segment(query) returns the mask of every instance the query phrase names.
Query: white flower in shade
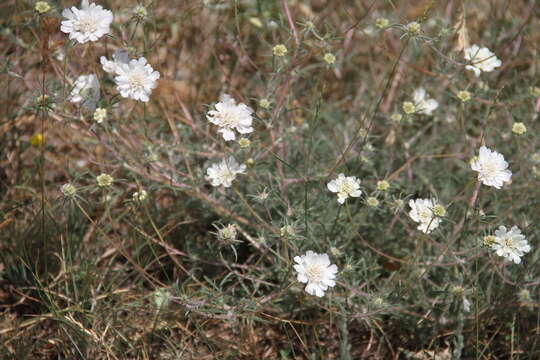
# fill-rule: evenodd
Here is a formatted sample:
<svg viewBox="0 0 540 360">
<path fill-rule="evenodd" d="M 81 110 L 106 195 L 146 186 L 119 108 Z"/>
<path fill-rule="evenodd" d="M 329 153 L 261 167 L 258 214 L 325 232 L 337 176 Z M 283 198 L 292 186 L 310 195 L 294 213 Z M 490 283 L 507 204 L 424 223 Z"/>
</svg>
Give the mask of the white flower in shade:
<svg viewBox="0 0 540 360">
<path fill-rule="evenodd" d="M 73 86 L 72 90 L 68 99 L 71 103 L 79 104 L 88 108 L 94 109 L 98 102 L 100 97 L 100 87 L 99 82 L 96 75 L 91 74 L 89 75 L 82 75 L 77 78 Z"/>
<path fill-rule="evenodd" d="M 526 253 L 530 251 L 531 247 L 528 243 L 525 237 L 517 226 L 513 226 L 508 232 L 506 226 L 500 226 L 498 230 L 495 231 L 495 242 L 491 246 L 493 250 L 495 250 L 497 255 L 502 256 L 512 261 L 517 264 L 521 263 L 521 257 Z"/>
<path fill-rule="evenodd" d="M 472 170 L 479 172 L 478 179 L 485 185 L 494 187 L 500 189 L 504 182 L 510 182 L 512 174 L 510 170 L 508 170 L 508 164 L 504 159 L 503 155 L 491 150 L 483 145 L 479 152 L 479 156 L 472 161 L 471 166 Z"/>
<path fill-rule="evenodd" d="M 411 209 L 409 215 L 413 221 L 419 223 L 417 229 L 425 233 L 429 233 L 439 226 L 440 222 L 440 218 L 434 213 L 434 208 L 438 205 L 434 199 L 417 199 L 415 200 L 410 200 L 409 205 Z"/>
<path fill-rule="evenodd" d="M 360 189 L 360 180 L 353 176 L 347 177 L 343 174 L 339 174 L 337 179 L 332 180 L 327 184 L 327 188 L 332 192 L 337 193 L 338 197 L 338 203 L 343 204 L 348 197 L 358 197 L 363 193 Z"/>
<path fill-rule="evenodd" d="M 252 121 L 252 117 L 253 109 L 242 103 L 237 104 L 235 100 L 228 94 L 222 94 L 219 101 L 215 106 L 215 110 L 208 111 L 207 118 L 210 122 L 220 127 L 219 131 L 226 141 L 235 140 L 235 135 L 234 130 L 241 134 L 245 134 L 253 132 Z"/>
<path fill-rule="evenodd" d="M 428 97 L 425 89 L 420 87 L 414 91 L 413 96 L 414 103 L 415 107 L 415 111 L 420 114 L 431 115 L 432 113 L 439 105 L 437 101 Z"/>
<path fill-rule="evenodd" d="M 334 287 L 337 270 L 337 266 L 334 264 L 330 265 L 330 260 L 328 254 L 319 254 L 312 251 L 307 251 L 305 255 L 293 257 L 296 263 L 293 268 L 298 272 L 297 278 L 300 283 L 307 283 L 305 290 L 308 294 L 320 297 L 324 296 L 324 292 L 330 287 Z"/>
<path fill-rule="evenodd" d="M 472 45 L 471 47 L 464 49 L 464 58 L 471 63 L 466 65 L 466 69 L 474 72 L 477 77 L 483 72 L 491 72 L 502 64 L 501 60 L 496 57 L 488 48 L 484 47 L 481 48 L 477 45 Z"/>
<path fill-rule="evenodd" d="M 134 59 L 130 60 L 129 63 L 121 63 L 117 62 L 115 71 L 116 73 L 115 81 L 119 92 L 122 97 L 147 102 L 149 101 L 149 96 L 153 89 L 157 87 L 157 81 L 160 77 L 160 73 L 152 68 L 144 57 L 140 57 L 138 60 Z"/>
<path fill-rule="evenodd" d="M 70 39 L 75 40 L 80 43 L 85 43 L 89 41 L 96 41 L 101 37 L 109 32 L 111 24 L 113 20 L 113 15 L 111 11 L 103 9 L 102 6 L 91 3 L 89 4 L 88 0 L 82 0 L 81 5 L 81 9 L 72 6 L 71 9 L 64 9 L 61 15 L 67 19 L 61 22 L 61 31 L 68 34 Z"/>
<path fill-rule="evenodd" d="M 207 169 L 207 179 L 211 181 L 212 186 L 216 187 L 222 185 L 227 188 L 231 186 L 232 182 L 236 177 L 237 174 L 241 174 L 245 172 L 246 166 L 238 164 L 233 157 L 230 157 L 226 160 L 222 160 L 222 162 L 213 165 Z"/>
<path fill-rule="evenodd" d="M 118 72 L 118 67 L 122 64 L 129 64 L 129 56 L 127 50 L 116 50 L 112 56 L 113 60 L 109 60 L 104 56 L 100 56 L 100 62 L 104 71 L 108 73 L 112 73 L 117 74 Z"/>
</svg>

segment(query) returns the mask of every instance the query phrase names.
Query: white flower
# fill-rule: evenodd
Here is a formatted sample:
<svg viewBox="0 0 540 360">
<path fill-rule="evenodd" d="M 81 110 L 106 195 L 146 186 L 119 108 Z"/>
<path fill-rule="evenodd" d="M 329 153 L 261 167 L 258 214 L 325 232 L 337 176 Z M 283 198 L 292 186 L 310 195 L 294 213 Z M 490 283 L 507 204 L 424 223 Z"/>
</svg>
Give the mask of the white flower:
<svg viewBox="0 0 540 360">
<path fill-rule="evenodd" d="M 466 69 L 474 72 L 477 77 L 483 72 L 491 72 L 502 64 L 501 60 L 496 57 L 489 49 L 485 47 L 481 48 L 477 45 L 472 45 L 471 47 L 464 49 L 464 58 L 470 62 L 470 65 L 466 65 Z"/>
<path fill-rule="evenodd" d="M 145 102 L 149 101 L 149 96 L 153 89 L 157 87 L 157 81 L 160 77 L 160 73 L 152 68 L 144 57 L 140 57 L 138 60 L 134 59 L 131 60 L 127 63 L 117 62 L 115 71 L 116 73 L 115 81 L 117 85 L 117 88 L 123 98 L 131 98 L 135 100 L 139 100 Z"/>
<path fill-rule="evenodd" d="M 82 75 L 77 78 L 75 82 L 72 90 L 69 97 L 69 101 L 73 103 L 81 105 L 91 109 L 95 108 L 100 97 L 100 87 L 99 82 L 96 75 L 91 74 L 89 75 Z"/>
<path fill-rule="evenodd" d="M 502 256 L 512 261 L 517 264 L 521 263 L 521 257 L 526 253 L 530 251 L 531 247 L 528 243 L 524 235 L 522 235 L 521 230 L 517 226 L 513 226 L 508 232 L 505 226 L 500 226 L 498 230 L 495 231 L 495 241 L 492 245 L 492 249 L 496 251 L 497 255 Z"/>
<path fill-rule="evenodd" d="M 103 70 L 108 73 L 112 73 L 117 74 L 118 72 L 118 67 L 122 64 L 129 64 L 129 56 L 127 50 L 116 50 L 112 56 L 113 60 L 109 60 L 104 56 L 100 56 L 100 61 L 102 65 Z"/>
<path fill-rule="evenodd" d="M 81 9 L 72 6 L 71 9 L 63 9 L 62 16 L 68 19 L 61 22 L 61 31 L 69 34 L 69 39 L 74 39 L 80 43 L 85 43 L 89 41 L 96 41 L 101 37 L 109 32 L 111 24 L 113 20 L 113 15 L 111 11 L 103 9 L 101 6 L 93 3 L 89 4 L 88 0 L 82 0 L 81 5 Z"/>
<path fill-rule="evenodd" d="M 253 109 L 242 103 L 236 104 L 236 101 L 232 97 L 227 94 L 223 94 L 220 98 L 220 102 L 215 105 L 215 110 L 208 111 L 207 118 L 210 122 L 220 127 L 219 131 L 226 141 L 235 140 L 235 134 L 233 130 L 237 130 L 241 134 L 245 134 L 253 132 L 252 123 L 252 117 Z"/>
<path fill-rule="evenodd" d="M 348 197 L 359 197 L 362 192 L 359 188 L 360 186 L 360 180 L 353 176 L 347 177 L 343 174 L 339 174 L 337 179 L 332 180 L 327 184 L 327 188 L 332 192 L 337 193 L 338 197 L 338 203 L 343 204 Z"/>
<path fill-rule="evenodd" d="M 437 204 L 434 199 L 417 199 L 415 200 L 409 200 L 409 205 L 412 210 L 408 213 L 412 220 L 419 223 L 417 229 L 425 233 L 429 233 L 439 226 L 441 220 L 434 214 L 433 209 Z"/>
<path fill-rule="evenodd" d="M 414 103 L 415 107 L 415 111 L 420 114 L 431 115 L 434 110 L 438 107 L 438 103 L 435 99 L 428 98 L 427 94 L 424 88 L 420 87 L 414 91 L 413 96 Z"/>
<path fill-rule="evenodd" d="M 222 160 L 222 162 L 213 165 L 207 169 L 207 179 L 211 181 L 212 186 L 216 187 L 222 185 L 227 188 L 231 186 L 232 182 L 236 177 L 237 174 L 245 173 L 246 166 L 238 164 L 233 157 L 230 157 L 226 160 Z"/>
<path fill-rule="evenodd" d="M 509 182 L 511 178 L 512 174 L 510 170 L 508 170 L 508 164 L 504 159 L 503 155 L 489 149 L 488 147 L 482 146 L 479 151 L 479 155 L 471 164 L 471 168 L 479 173 L 477 178 L 485 185 L 492 186 L 498 189 L 501 188 L 504 182 Z"/>
<path fill-rule="evenodd" d="M 297 278 L 300 283 L 307 283 L 305 290 L 308 294 L 322 297 L 327 289 L 335 286 L 335 279 L 337 271 L 337 266 L 334 264 L 330 265 L 330 260 L 328 254 L 319 254 L 312 251 L 307 251 L 305 255 L 293 257 L 296 263 L 293 268 L 298 272 Z"/>
</svg>

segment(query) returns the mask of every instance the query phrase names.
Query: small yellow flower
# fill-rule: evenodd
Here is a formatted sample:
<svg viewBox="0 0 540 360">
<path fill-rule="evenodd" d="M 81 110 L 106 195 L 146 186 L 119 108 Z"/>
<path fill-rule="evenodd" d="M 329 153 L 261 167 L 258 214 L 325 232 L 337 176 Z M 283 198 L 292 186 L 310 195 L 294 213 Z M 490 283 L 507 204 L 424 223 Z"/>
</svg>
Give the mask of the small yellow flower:
<svg viewBox="0 0 540 360">
<path fill-rule="evenodd" d="M 419 33 L 421 29 L 421 25 L 418 22 L 414 21 L 406 25 L 406 29 L 409 33 L 413 34 L 417 34 Z"/>
<path fill-rule="evenodd" d="M 512 132 L 515 134 L 520 135 L 524 134 L 527 130 L 527 129 L 523 122 L 517 122 L 513 124 L 512 128 Z"/>
<path fill-rule="evenodd" d="M 35 11 L 36 11 L 41 14 L 48 12 L 51 8 L 47 1 L 37 1 L 35 5 Z"/>
<path fill-rule="evenodd" d="M 252 158 L 248 158 L 245 163 L 248 167 L 250 167 L 254 166 L 255 162 L 256 161 Z"/>
<path fill-rule="evenodd" d="M 434 215 L 440 217 L 444 217 L 446 214 L 446 210 L 442 205 L 438 204 L 434 206 L 432 211 Z"/>
<path fill-rule="evenodd" d="M 68 197 L 72 197 L 76 193 L 77 189 L 72 184 L 68 183 L 65 184 L 61 186 L 61 191 L 64 196 Z"/>
<path fill-rule="evenodd" d="M 286 55 L 288 51 L 285 45 L 281 44 L 280 44 L 273 46 L 273 53 L 275 56 L 282 57 Z"/>
<path fill-rule="evenodd" d="M 390 185 L 390 183 L 389 182 L 385 180 L 382 180 L 377 182 L 377 190 L 381 191 L 385 191 L 389 189 Z"/>
<path fill-rule="evenodd" d="M 399 123 L 401 121 L 403 116 L 402 115 L 398 113 L 395 113 L 391 115 L 390 119 L 394 121 Z"/>
<path fill-rule="evenodd" d="M 96 179 L 98 186 L 103 187 L 107 187 L 113 184 L 114 179 L 111 175 L 104 173 L 103 173 L 96 177 Z"/>
<path fill-rule="evenodd" d="M 487 247 L 491 247 L 496 241 L 496 237 L 492 235 L 487 235 L 486 237 L 485 235 L 482 241 L 483 245 Z"/>
<path fill-rule="evenodd" d="M 267 109 L 270 107 L 270 101 L 268 99 L 264 98 L 259 101 L 259 104 L 262 108 Z"/>
<path fill-rule="evenodd" d="M 467 90 L 462 90 L 457 93 L 457 97 L 463 102 L 466 102 L 470 100 L 471 99 L 471 95 L 470 92 L 466 91 Z"/>
<path fill-rule="evenodd" d="M 415 105 L 411 102 L 408 101 L 404 102 L 402 106 L 403 110 L 406 114 L 411 114 L 415 113 L 416 109 Z"/>
<path fill-rule="evenodd" d="M 249 139 L 247 138 L 240 138 L 238 141 L 239 146 L 242 148 L 246 148 L 250 147 L 251 143 Z"/>
<path fill-rule="evenodd" d="M 377 198 L 373 197 L 368 197 L 366 200 L 367 204 L 371 207 L 377 207 L 379 204 L 379 200 Z"/>
<path fill-rule="evenodd" d="M 535 86 L 536 87 L 530 87 L 529 89 L 529 93 L 534 97 L 540 97 L 540 88 Z"/>
<path fill-rule="evenodd" d="M 386 28 L 389 24 L 389 20 L 385 18 L 378 18 L 375 23 L 378 28 L 382 29 Z"/>
<path fill-rule="evenodd" d="M 336 59 L 336 57 L 331 53 L 326 53 L 324 56 L 324 61 L 328 64 L 330 65 L 335 63 Z"/>
<path fill-rule="evenodd" d="M 140 4 L 133 9 L 133 12 L 135 16 L 142 19 L 143 18 L 147 17 L 148 13 L 146 8 Z"/>
<path fill-rule="evenodd" d="M 42 145 L 44 141 L 44 137 L 43 134 L 39 133 L 38 133 L 34 135 L 33 135 L 30 140 L 30 144 L 33 146 L 38 147 Z"/>
<path fill-rule="evenodd" d="M 94 113 L 93 116 L 94 121 L 98 122 L 96 123 L 101 123 L 106 119 L 107 115 L 107 109 L 103 108 L 97 108 Z"/>
</svg>

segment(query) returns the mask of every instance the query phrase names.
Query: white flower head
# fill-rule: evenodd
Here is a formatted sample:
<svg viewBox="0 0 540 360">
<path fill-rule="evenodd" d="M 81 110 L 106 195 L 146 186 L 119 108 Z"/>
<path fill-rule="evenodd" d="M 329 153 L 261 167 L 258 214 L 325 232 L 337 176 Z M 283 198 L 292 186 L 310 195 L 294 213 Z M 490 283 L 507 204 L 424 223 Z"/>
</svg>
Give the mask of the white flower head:
<svg viewBox="0 0 540 360">
<path fill-rule="evenodd" d="M 500 226 L 498 230 L 495 231 L 495 241 L 491 246 L 498 256 L 502 256 L 512 261 L 517 264 L 521 263 L 521 257 L 526 253 L 530 251 L 531 247 L 528 243 L 525 237 L 517 226 L 513 226 L 508 232 L 506 226 Z"/>
<path fill-rule="evenodd" d="M 113 15 L 111 11 L 103 9 L 102 6 L 91 3 L 89 4 L 88 0 L 82 0 L 81 5 L 81 9 L 72 6 L 71 9 L 63 9 L 62 16 L 68 20 L 61 21 L 61 31 L 68 34 L 70 39 L 75 40 L 80 43 L 85 43 L 89 41 L 96 41 L 101 37 L 109 33 L 111 24 L 113 20 Z"/>
<path fill-rule="evenodd" d="M 504 159 L 503 155 L 491 150 L 483 145 L 479 150 L 479 155 L 471 164 L 471 168 L 479 173 L 478 178 L 484 185 L 491 186 L 500 189 L 504 182 L 509 182 L 513 173 L 508 168 L 508 164 Z"/>
<path fill-rule="evenodd" d="M 293 257 L 296 263 L 293 268 L 298 272 L 297 280 L 302 283 L 307 283 L 305 290 L 308 294 L 320 297 L 324 296 L 324 292 L 330 287 L 334 287 L 337 270 L 337 266 L 334 264 L 331 265 L 328 254 L 319 254 L 312 251 L 307 251 L 305 255 Z"/>
<path fill-rule="evenodd" d="M 236 177 L 237 174 L 241 174 L 245 172 L 246 166 L 245 164 L 240 165 L 233 157 L 229 157 L 226 161 L 225 159 L 220 163 L 213 164 L 213 165 L 207 169 L 207 179 L 211 181 L 212 186 L 216 187 L 222 185 L 227 188 L 231 186 L 232 182 Z"/>
<path fill-rule="evenodd" d="M 235 100 L 228 94 L 222 94 L 219 101 L 215 106 L 215 110 L 208 111 L 207 116 L 207 120 L 221 128 L 217 131 L 221 133 L 223 137 L 226 141 L 235 140 L 235 135 L 234 130 L 241 134 L 245 134 L 253 132 L 252 121 L 252 117 L 253 109 L 242 103 L 237 104 Z"/>
<path fill-rule="evenodd" d="M 129 56 L 126 50 L 119 49 L 114 52 L 112 56 L 113 60 L 109 60 L 104 56 L 100 56 L 100 62 L 104 71 L 108 73 L 112 73 L 117 74 L 118 72 L 118 67 L 122 64 L 129 64 Z"/>
<path fill-rule="evenodd" d="M 96 75 L 94 74 L 87 75 L 82 75 L 77 78 L 74 84 L 71 92 L 68 98 L 70 102 L 81 105 L 90 109 L 94 110 L 100 97 L 100 85 Z"/>
<path fill-rule="evenodd" d="M 429 98 L 424 88 L 420 87 L 415 90 L 413 94 L 413 98 L 416 112 L 422 114 L 428 115 L 429 117 L 432 113 L 439 105 L 437 101 L 431 98 Z"/>
<path fill-rule="evenodd" d="M 353 176 L 347 177 L 343 174 L 339 174 L 337 179 L 332 180 L 327 184 L 327 188 L 332 192 L 337 193 L 338 197 L 338 203 L 343 204 L 348 197 L 358 197 L 363 193 L 360 189 L 360 180 Z"/>
<path fill-rule="evenodd" d="M 491 72 L 502 64 L 501 60 L 496 57 L 488 48 L 484 47 L 481 48 L 477 45 L 473 45 L 470 47 L 464 49 L 464 58 L 471 63 L 466 65 L 466 69 L 474 72 L 477 77 L 483 72 Z"/>
<path fill-rule="evenodd" d="M 438 205 L 434 199 L 417 199 L 415 200 L 410 200 L 409 205 L 411 209 L 409 215 L 413 221 L 419 223 L 417 229 L 425 233 L 429 233 L 439 226 L 441 219 L 435 215 L 433 209 Z"/>
<path fill-rule="evenodd" d="M 115 78 L 118 90 L 123 98 L 130 98 L 144 102 L 148 102 L 152 90 L 157 87 L 157 81 L 160 77 L 160 73 L 154 70 L 144 57 L 140 57 L 139 59 L 133 59 L 126 63 L 117 62 L 115 71 L 117 75 Z"/>
</svg>

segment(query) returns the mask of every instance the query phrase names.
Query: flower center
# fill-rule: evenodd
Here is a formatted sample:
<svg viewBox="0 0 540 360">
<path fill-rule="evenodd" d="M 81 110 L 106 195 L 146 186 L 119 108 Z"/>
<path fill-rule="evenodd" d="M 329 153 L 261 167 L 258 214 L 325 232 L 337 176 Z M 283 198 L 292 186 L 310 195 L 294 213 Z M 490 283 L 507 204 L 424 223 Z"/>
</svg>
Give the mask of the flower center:
<svg viewBox="0 0 540 360">
<path fill-rule="evenodd" d="M 237 120 L 236 112 L 232 109 L 226 109 L 224 112 L 223 110 L 221 114 L 221 118 L 222 126 L 225 127 L 235 127 L 237 124 Z"/>
<path fill-rule="evenodd" d="M 226 180 L 230 180 L 230 181 L 234 180 L 235 176 L 235 175 L 230 169 L 226 168 L 225 167 L 222 171 L 221 175 L 222 179 Z"/>
<path fill-rule="evenodd" d="M 322 266 L 318 264 L 310 264 L 305 267 L 307 277 L 309 282 L 319 282 L 323 278 L 324 270 Z"/>
<path fill-rule="evenodd" d="M 426 222 L 426 223 L 431 221 L 433 216 L 432 217 L 432 212 L 426 209 L 425 210 L 421 210 L 419 213 L 419 217 L 421 218 L 422 222 Z"/>
<path fill-rule="evenodd" d="M 96 31 L 97 29 L 97 25 L 95 20 L 91 17 L 83 17 L 79 20 L 78 25 L 78 30 L 84 33 L 91 33 Z"/>
<path fill-rule="evenodd" d="M 136 73 L 131 74 L 130 79 L 130 85 L 135 88 L 142 88 L 144 87 L 145 79 L 145 75 L 138 72 L 134 72 Z"/>
<path fill-rule="evenodd" d="M 512 237 L 508 237 L 504 240 L 505 245 L 509 248 L 514 249 L 515 247 L 514 239 Z"/>
<path fill-rule="evenodd" d="M 498 170 L 497 166 L 495 163 L 491 162 L 487 162 L 483 164 L 482 169 L 484 173 L 487 177 L 494 177 L 496 174 Z"/>
<path fill-rule="evenodd" d="M 353 185 L 348 182 L 343 182 L 340 186 L 340 191 L 338 192 L 348 194 L 352 192 L 353 190 Z"/>
</svg>

